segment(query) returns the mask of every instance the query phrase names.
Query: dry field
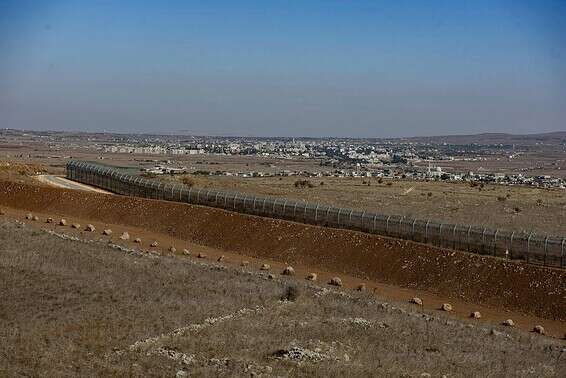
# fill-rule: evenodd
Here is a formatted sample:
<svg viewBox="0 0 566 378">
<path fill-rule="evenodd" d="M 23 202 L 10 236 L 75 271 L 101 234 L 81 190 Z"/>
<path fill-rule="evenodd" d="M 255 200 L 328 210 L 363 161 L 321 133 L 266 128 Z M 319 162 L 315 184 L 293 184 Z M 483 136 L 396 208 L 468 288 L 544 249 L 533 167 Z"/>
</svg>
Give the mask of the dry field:
<svg viewBox="0 0 566 378">
<path fill-rule="evenodd" d="M 55 234 L 2 217 L 0 224 L 0 376 L 298 376 L 346 376 L 453 377 L 566 376 L 566 343 L 531 333 L 469 321 L 458 321 L 438 313 L 424 312 L 412 305 L 391 303 L 367 293 L 332 289 L 328 286 L 276 275 L 270 280 L 265 272 L 207 262 L 201 259 L 160 256 L 83 238 L 69 240 L 64 230 Z"/>
<path fill-rule="evenodd" d="M 240 178 L 191 175 L 195 186 L 264 195 L 279 196 L 372 211 L 392 215 L 402 215 L 423 219 L 439 220 L 448 223 L 467 224 L 518 231 L 533 231 L 540 234 L 566 235 L 566 191 L 519 187 L 508 187 L 497 185 L 489 185 L 473 187 L 466 183 L 421 182 L 405 180 L 382 180 L 362 178 L 309 178 L 314 187 L 295 187 L 295 181 L 305 179 L 297 177 L 273 178 Z M 164 180 L 184 180 L 179 176 L 158 178 Z"/>
</svg>

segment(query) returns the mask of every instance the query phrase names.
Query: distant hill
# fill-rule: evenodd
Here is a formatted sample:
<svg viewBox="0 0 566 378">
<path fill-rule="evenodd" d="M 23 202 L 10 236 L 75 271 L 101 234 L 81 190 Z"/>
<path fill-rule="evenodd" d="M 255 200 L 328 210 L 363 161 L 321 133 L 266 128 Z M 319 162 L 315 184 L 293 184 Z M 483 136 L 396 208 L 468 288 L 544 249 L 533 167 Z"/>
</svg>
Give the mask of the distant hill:
<svg viewBox="0 0 566 378">
<path fill-rule="evenodd" d="M 554 145 L 566 144 L 566 131 L 553 132 L 534 134 L 522 134 L 490 133 L 486 133 L 470 135 L 452 135 L 442 136 L 420 137 L 399 138 L 399 140 L 427 143 L 469 144 L 473 143 L 480 144 L 500 144 L 533 145 L 537 144 Z"/>
</svg>

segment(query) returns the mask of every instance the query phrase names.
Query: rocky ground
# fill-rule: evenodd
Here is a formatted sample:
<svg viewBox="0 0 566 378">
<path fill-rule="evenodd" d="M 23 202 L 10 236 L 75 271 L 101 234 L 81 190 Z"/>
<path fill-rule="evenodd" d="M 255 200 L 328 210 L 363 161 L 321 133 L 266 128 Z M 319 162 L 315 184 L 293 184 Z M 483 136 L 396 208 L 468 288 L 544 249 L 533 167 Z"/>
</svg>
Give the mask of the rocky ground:
<svg viewBox="0 0 566 378">
<path fill-rule="evenodd" d="M 373 294 L 342 289 L 296 277 L 244 267 L 231 266 L 196 257 L 165 256 L 91 236 L 74 237 L 63 228 L 56 230 L 31 226 L 3 217 L 0 224 L 0 376 L 352 376 L 439 376 L 533 377 L 566 375 L 566 345 L 563 341 L 502 326 L 491 326 L 474 321 L 459 321 L 437 312 L 428 312 L 410 303 L 391 303 Z"/>
</svg>

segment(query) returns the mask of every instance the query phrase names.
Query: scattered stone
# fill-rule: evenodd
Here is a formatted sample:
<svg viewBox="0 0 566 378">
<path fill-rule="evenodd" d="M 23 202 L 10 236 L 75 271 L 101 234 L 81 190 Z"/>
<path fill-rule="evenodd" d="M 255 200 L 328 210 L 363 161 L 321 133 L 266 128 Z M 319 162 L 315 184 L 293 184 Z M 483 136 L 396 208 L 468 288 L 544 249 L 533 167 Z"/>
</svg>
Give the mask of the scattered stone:
<svg viewBox="0 0 566 378">
<path fill-rule="evenodd" d="M 270 270 L 271 268 L 272 267 L 268 264 L 262 264 L 262 267 L 261 265 L 260 270 Z"/>
<path fill-rule="evenodd" d="M 317 279 L 317 274 L 315 273 L 309 273 L 306 278 L 307 280 L 312 281 L 316 281 Z"/>
<path fill-rule="evenodd" d="M 273 280 L 275 279 L 275 275 L 273 274 L 269 274 L 268 277 L 268 279 Z"/>
<path fill-rule="evenodd" d="M 125 241 L 130 239 L 130 236 L 128 232 L 123 232 L 121 236 L 120 235 L 120 239 Z"/>
<path fill-rule="evenodd" d="M 61 219 L 59 223 L 60 226 L 66 226 L 67 224 L 67 223 L 66 219 Z"/>
<path fill-rule="evenodd" d="M 480 312 L 479 311 L 475 311 L 470 314 L 470 316 L 471 318 L 476 319 L 480 319 L 482 316 Z"/>
<path fill-rule="evenodd" d="M 332 277 L 328 284 L 331 285 L 340 287 L 343 286 L 341 279 L 338 277 Z"/>
<path fill-rule="evenodd" d="M 94 232 L 96 230 L 94 226 L 92 224 L 88 224 L 85 229 L 85 231 L 92 232 Z"/>
<path fill-rule="evenodd" d="M 225 257 L 226 256 L 222 255 L 217 259 L 217 262 L 221 262 L 225 261 Z"/>
<path fill-rule="evenodd" d="M 515 326 L 514 321 L 512 319 L 508 319 L 504 321 L 503 320 L 502 325 L 506 326 L 513 327 Z"/>
<path fill-rule="evenodd" d="M 103 235 L 110 236 L 112 234 L 112 230 L 110 229 L 106 229 L 104 230 L 103 231 Z"/>
<path fill-rule="evenodd" d="M 34 215 L 32 218 L 33 221 L 39 221 L 39 217 Z"/>
<path fill-rule="evenodd" d="M 448 303 L 444 303 L 443 305 L 442 303 L 441 310 L 448 312 L 452 311 L 453 310 L 452 305 Z"/>
<path fill-rule="evenodd" d="M 366 290 L 366 286 L 363 282 L 362 284 L 358 285 L 356 289 L 358 291 L 364 291 Z"/>
<path fill-rule="evenodd" d="M 141 244 L 142 242 L 141 238 L 135 238 L 134 241 L 134 243 Z"/>
<path fill-rule="evenodd" d="M 32 220 L 33 216 L 31 213 L 27 213 L 29 214 L 26 214 L 25 218 L 28 220 Z"/>
<path fill-rule="evenodd" d="M 183 255 L 188 256 L 192 255 L 191 254 L 191 252 L 187 249 L 183 249 Z"/>
<path fill-rule="evenodd" d="M 249 265 L 249 261 L 245 260 L 241 262 L 241 266 L 245 266 L 244 267 Z"/>
<path fill-rule="evenodd" d="M 46 221 L 46 223 L 53 223 L 53 218 L 47 218 Z"/>
<path fill-rule="evenodd" d="M 418 298 L 419 297 L 415 297 L 411 299 L 410 302 L 411 303 L 421 306 L 423 305 L 423 303 L 422 299 Z"/>
<path fill-rule="evenodd" d="M 498 331 L 495 329 L 491 329 L 490 334 L 494 336 L 502 336 L 505 334 L 502 332 Z"/>
<path fill-rule="evenodd" d="M 295 274 L 294 268 L 290 266 L 288 266 L 283 270 L 282 274 L 285 275 L 291 276 Z"/>
<path fill-rule="evenodd" d="M 80 229 L 80 224 L 76 223 L 73 223 L 71 227 L 75 229 Z"/>
<path fill-rule="evenodd" d="M 176 253 L 177 250 L 176 249 L 174 246 L 170 246 L 169 251 L 169 252 L 174 253 Z"/>
<path fill-rule="evenodd" d="M 545 330 L 543 326 L 539 325 L 537 325 L 533 328 L 533 332 L 543 335 L 545 334 Z"/>
<path fill-rule="evenodd" d="M 314 351 L 304 348 L 298 346 L 294 346 L 286 350 L 284 349 L 279 350 L 272 354 L 273 357 L 277 359 L 294 361 L 297 362 L 303 361 L 318 362 L 330 359 L 331 358 L 329 355 L 322 353 L 318 351 Z"/>
<path fill-rule="evenodd" d="M 152 242 L 150 245 L 150 247 L 154 247 L 154 248 L 158 246 L 158 242 L 156 241 Z"/>
<path fill-rule="evenodd" d="M 199 258 L 205 258 L 208 256 L 204 253 L 200 253 L 196 256 Z"/>
<path fill-rule="evenodd" d="M 424 378 L 427 377 L 429 378 L 433 376 L 429 373 L 425 372 L 424 372 L 419 376 Z"/>
</svg>

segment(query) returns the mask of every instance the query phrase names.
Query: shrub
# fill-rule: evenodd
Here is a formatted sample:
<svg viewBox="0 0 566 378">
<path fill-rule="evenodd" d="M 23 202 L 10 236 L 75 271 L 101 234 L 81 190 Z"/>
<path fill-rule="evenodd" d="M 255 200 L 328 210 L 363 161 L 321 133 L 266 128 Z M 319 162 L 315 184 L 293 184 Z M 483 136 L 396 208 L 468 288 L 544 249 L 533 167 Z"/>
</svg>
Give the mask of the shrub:
<svg viewBox="0 0 566 378">
<path fill-rule="evenodd" d="M 193 187 L 195 183 L 193 178 L 189 176 L 187 176 L 182 178 L 182 183 L 187 186 L 189 187 Z"/>
<path fill-rule="evenodd" d="M 283 300 L 292 301 L 296 301 L 300 295 L 300 291 L 297 285 L 287 285 L 281 299 Z"/>
<path fill-rule="evenodd" d="M 296 180 L 294 184 L 295 188 L 312 188 L 315 186 L 308 180 Z"/>
</svg>

